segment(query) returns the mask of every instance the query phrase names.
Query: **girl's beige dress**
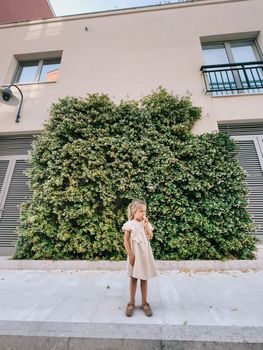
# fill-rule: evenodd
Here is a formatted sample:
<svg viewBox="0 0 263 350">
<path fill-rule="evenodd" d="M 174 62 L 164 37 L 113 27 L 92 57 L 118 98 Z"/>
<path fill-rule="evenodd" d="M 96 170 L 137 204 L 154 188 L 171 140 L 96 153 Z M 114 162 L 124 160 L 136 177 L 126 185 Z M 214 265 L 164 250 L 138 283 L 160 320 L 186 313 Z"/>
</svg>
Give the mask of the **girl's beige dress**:
<svg viewBox="0 0 263 350">
<path fill-rule="evenodd" d="M 128 276 L 144 280 L 148 280 L 149 279 L 157 276 L 157 272 L 153 255 L 150 243 L 145 232 L 144 227 L 143 221 L 138 221 L 133 219 L 126 222 L 122 227 L 122 231 L 130 231 L 130 244 L 132 252 L 135 257 L 135 262 L 133 267 L 129 262 L 129 257 L 127 263 L 127 270 Z M 151 224 L 149 222 L 149 228 L 153 229 Z"/>
</svg>

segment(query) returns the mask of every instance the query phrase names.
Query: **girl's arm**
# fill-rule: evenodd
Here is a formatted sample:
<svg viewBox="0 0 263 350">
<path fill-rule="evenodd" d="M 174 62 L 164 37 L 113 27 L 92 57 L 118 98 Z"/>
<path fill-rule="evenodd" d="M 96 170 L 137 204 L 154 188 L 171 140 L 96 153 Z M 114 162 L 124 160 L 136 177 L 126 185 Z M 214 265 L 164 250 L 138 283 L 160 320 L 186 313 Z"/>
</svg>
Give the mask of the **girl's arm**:
<svg viewBox="0 0 263 350">
<path fill-rule="evenodd" d="M 145 226 L 145 230 L 150 241 L 153 237 L 153 230 L 151 230 L 148 224 Z"/>
<path fill-rule="evenodd" d="M 124 245 L 126 252 L 129 257 L 129 261 L 132 266 L 133 266 L 135 261 L 135 257 L 132 252 L 131 250 L 129 238 L 130 238 L 130 231 L 126 230 L 124 232 Z"/>
</svg>

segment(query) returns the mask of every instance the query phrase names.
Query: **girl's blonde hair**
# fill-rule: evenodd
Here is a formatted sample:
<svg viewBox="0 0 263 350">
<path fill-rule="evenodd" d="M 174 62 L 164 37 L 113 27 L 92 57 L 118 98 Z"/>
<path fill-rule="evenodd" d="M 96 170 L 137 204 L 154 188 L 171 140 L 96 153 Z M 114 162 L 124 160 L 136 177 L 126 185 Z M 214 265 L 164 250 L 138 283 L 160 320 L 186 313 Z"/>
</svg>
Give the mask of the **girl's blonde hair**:
<svg viewBox="0 0 263 350">
<path fill-rule="evenodd" d="M 146 202 L 142 200 L 135 200 L 131 202 L 128 206 L 128 219 L 130 220 L 134 219 L 134 215 L 136 211 L 137 207 L 142 205 L 146 206 Z"/>
</svg>

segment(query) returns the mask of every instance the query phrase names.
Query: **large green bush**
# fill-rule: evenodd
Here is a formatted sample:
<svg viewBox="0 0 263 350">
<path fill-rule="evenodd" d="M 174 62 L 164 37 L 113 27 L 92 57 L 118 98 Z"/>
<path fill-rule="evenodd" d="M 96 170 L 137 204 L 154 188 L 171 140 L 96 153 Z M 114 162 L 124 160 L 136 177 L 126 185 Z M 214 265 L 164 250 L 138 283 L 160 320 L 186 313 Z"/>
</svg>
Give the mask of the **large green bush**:
<svg viewBox="0 0 263 350">
<path fill-rule="evenodd" d="M 245 175 L 234 156 L 236 149 L 234 142 L 225 134 L 214 133 L 197 136 L 191 134 L 192 125 L 200 118 L 201 109 L 193 106 L 188 98 L 177 98 L 161 88 L 139 101 L 122 101 L 118 106 L 105 95 L 92 94 L 83 99 L 68 96 L 52 106 L 51 115 L 43 133 L 34 141 L 31 161 L 32 167 L 29 173 L 33 197 L 22 206 L 18 240 L 15 258 L 50 259 L 104 259 L 119 260 L 125 258 L 121 226 L 126 220 L 126 208 L 129 202 L 136 198 L 145 199 L 148 204 L 148 215 L 155 228 L 155 235 L 152 244 L 156 259 L 195 259 L 252 258 L 255 249 L 254 226 L 247 211 L 246 190 L 244 184 Z"/>
</svg>

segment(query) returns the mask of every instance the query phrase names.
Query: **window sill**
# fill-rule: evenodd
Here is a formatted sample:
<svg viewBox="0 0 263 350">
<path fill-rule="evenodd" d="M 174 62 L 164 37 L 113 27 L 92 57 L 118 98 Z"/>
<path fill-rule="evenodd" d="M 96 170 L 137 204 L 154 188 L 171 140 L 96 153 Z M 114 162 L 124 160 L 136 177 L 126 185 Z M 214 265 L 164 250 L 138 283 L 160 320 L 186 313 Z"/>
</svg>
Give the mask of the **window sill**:
<svg viewBox="0 0 263 350">
<path fill-rule="evenodd" d="M 57 81 L 51 81 L 47 82 L 38 82 L 22 83 L 10 83 L 18 86 L 38 85 L 53 84 L 59 82 Z M 6 87 L 7 87 L 11 84 L 4 84 L 1 86 Z"/>
<path fill-rule="evenodd" d="M 48 82 L 39 82 L 23 83 L 14 83 L 14 84 L 19 86 L 30 85 L 41 85 L 50 84 L 57 83 L 57 81 L 48 81 L 50 82 L 46 81 Z"/>
<path fill-rule="evenodd" d="M 259 96 L 263 95 L 263 91 L 262 93 L 245 93 L 226 95 L 213 95 L 210 93 L 206 93 L 206 95 L 211 97 L 214 98 L 224 98 L 228 97 L 226 98 L 233 97 L 243 97 L 252 96 L 256 96 L 260 95 Z"/>
</svg>

